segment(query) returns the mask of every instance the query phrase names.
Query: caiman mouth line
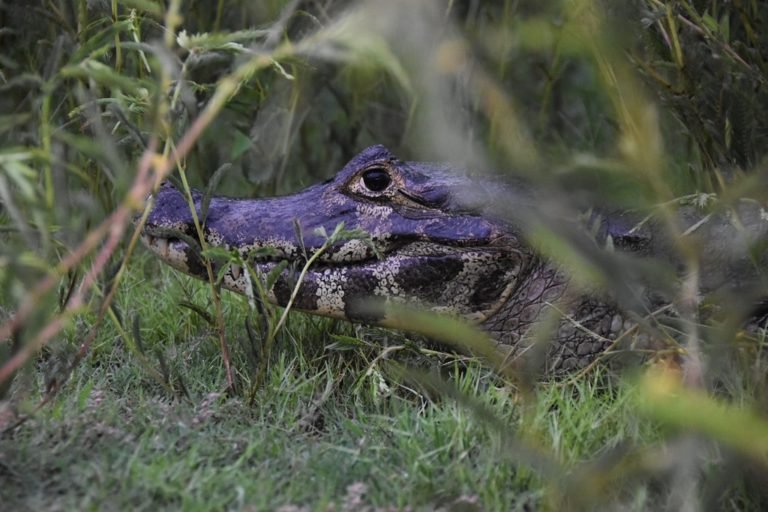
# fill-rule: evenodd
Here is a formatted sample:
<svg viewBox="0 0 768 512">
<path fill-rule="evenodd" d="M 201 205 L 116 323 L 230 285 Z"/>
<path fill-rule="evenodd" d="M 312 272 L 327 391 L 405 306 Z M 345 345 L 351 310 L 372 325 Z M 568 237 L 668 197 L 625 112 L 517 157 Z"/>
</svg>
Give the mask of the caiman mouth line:
<svg viewBox="0 0 768 512">
<path fill-rule="evenodd" d="M 472 245 L 465 243 L 453 244 L 439 244 L 421 241 L 403 241 L 398 243 L 391 243 L 385 250 L 380 252 L 378 257 L 372 250 L 370 256 L 357 259 L 332 259 L 333 248 L 329 248 L 314 262 L 309 271 L 321 272 L 327 268 L 339 268 L 355 266 L 362 266 L 380 261 L 391 255 L 402 254 L 427 258 L 438 258 L 446 255 L 446 251 L 469 252 L 487 249 L 486 245 Z M 142 242 L 165 261 L 173 266 L 178 267 L 185 264 L 184 257 L 189 258 L 191 254 L 195 254 L 202 261 L 202 256 L 198 253 L 200 245 L 198 241 L 193 250 L 188 242 L 178 237 L 153 235 L 145 231 L 141 236 Z M 242 258 L 254 265 L 284 262 L 305 264 L 307 260 L 300 251 L 298 257 L 291 254 L 241 254 Z M 231 263 L 235 280 L 239 278 L 241 271 L 240 265 Z M 223 247 L 228 250 L 241 251 L 236 248 L 225 245 L 217 245 L 207 242 L 210 247 Z M 311 250 L 306 254 L 310 259 L 315 253 Z M 432 253 L 427 252 L 427 245 L 433 249 Z M 251 253 L 258 249 L 248 248 Z M 438 248 L 442 248 L 443 252 L 439 252 Z"/>
</svg>

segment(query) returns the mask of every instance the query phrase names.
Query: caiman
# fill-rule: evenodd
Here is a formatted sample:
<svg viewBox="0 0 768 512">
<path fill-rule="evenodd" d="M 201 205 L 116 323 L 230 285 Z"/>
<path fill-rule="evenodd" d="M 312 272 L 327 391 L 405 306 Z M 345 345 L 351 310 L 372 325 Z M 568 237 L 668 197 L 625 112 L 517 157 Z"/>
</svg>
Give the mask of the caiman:
<svg viewBox="0 0 768 512">
<path fill-rule="evenodd" d="M 317 257 L 300 283 L 293 307 L 304 312 L 388 327 L 386 312 L 371 307 L 371 301 L 403 303 L 443 313 L 462 316 L 485 330 L 509 356 L 518 357 L 531 347 L 538 327 L 546 318 L 552 339 L 543 357 L 548 374 L 583 368 L 609 349 L 642 349 L 652 340 L 666 337 L 654 331 L 654 313 L 665 312 L 665 318 L 676 318 L 671 299 L 639 279 L 604 288 L 584 286 L 559 263 L 541 255 L 529 236 L 539 219 L 533 212 L 548 208 L 526 185 L 503 186 L 498 180 L 464 177 L 442 164 L 401 161 L 383 146 L 372 146 L 353 158 L 335 177 L 290 196 L 263 199 L 211 198 L 205 209 L 202 193 L 191 191 L 207 245 L 235 251 L 257 271 L 253 275 L 266 276 L 284 261 L 292 263 L 281 271 L 266 294 L 269 301 L 285 307 L 296 284 L 297 270 L 320 250 L 340 223 L 348 230 L 362 230 L 366 237 L 340 240 L 326 247 Z M 755 201 L 743 207 L 706 216 L 690 209 L 681 213 L 679 226 L 686 236 L 698 235 L 701 253 L 699 292 L 739 291 L 760 277 L 753 250 L 751 260 L 746 251 L 766 239 L 767 215 Z M 550 217 L 550 226 L 569 237 L 578 231 L 590 235 L 579 243 L 599 255 L 628 255 L 634 260 L 662 258 L 672 266 L 671 281 L 681 278 L 673 245 L 658 221 L 636 222 L 626 215 L 590 215 L 585 222 Z M 167 182 L 159 188 L 141 240 L 167 264 L 196 277 L 208 279 L 188 198 Z M 227 263 L 228 268 L 214 268 L 215 274 L 223 273 L 222 287 L 241 293 L 253 293 L 251 274 L 238 263 Z M 614 277 L 624 279 L 625 267 L 618 266 Z"/>
</svg>

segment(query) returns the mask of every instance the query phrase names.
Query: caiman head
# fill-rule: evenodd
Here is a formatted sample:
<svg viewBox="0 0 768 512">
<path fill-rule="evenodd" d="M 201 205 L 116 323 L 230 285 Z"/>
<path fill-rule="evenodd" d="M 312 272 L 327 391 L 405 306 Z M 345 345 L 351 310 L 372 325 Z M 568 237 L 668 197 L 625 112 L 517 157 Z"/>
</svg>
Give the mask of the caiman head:
<svg viewBox="0 0 768 512">
<path fill-rule="evenodd" d="M 252 276 L 266 276 L 283 261 L 289 262 L 266 293 L 268 300 L 284 307 L 288 302 L 301 269 L 322 247 L 341 222 L 346 230 L 361 230 L 365 237 L 338 240 L 321 251 L 300 283 L 293 307 L 300 310 L 326 316 L 386 325 L 385 316 L 370 306 L 387 301 L 403 302 L 436 311 L 455 313 L 479 322 L 494 314 L 513 293 L 531 258 L 507 224 L 482 215 L 482 200 L 467 190 L 471 182 L 441 165 L 400 161 L 382 146 L 372 146 L 354 158 L 335 177 L 293 195 L 263 199 L 211 198 L 202 228 L 206 245 L 238 252 L 240 261 L 250 264 L 255 273 L 246 272 L 239 263 L 227 263 L 228 269 L 213 268 L 217 274 L 223 271 L 223 287 L 244 294 L 254 285 Z M 196 243 L 197 236 L 189 203 L 183 193 L 166 182 L 158 191 L 141 240 L 165 262 L 188 274 L 207 279 L 204 263 Z M 192 199 L 198 218 L 202 218 L 202 194 L 192 191 Z"/>
</svg>

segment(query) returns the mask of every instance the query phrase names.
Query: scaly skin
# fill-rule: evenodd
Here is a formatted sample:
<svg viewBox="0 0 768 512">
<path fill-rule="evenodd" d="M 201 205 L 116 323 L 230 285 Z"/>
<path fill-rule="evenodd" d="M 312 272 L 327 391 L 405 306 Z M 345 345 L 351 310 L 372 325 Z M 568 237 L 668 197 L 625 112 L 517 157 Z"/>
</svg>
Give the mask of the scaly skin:
<svg viewBox="0 0 768 512">
<path fill-rule="evenodd" d="M 301 285 L 293 307 L 306 312 L 372 324 L 388 325 L 382 309 L 371 308 L 371 302 L 403 302 L 435 311 L 461 315 L 485 329 L 514 358 L 527 352 L 546 324 L 552 339 L 543 357 L 547 373 L 578 369 L 591 363 L 618 339 L 627 341 L 623 346 L 647 345 L 648 334 L 640 334 L 635 322 L 665 303 L 635 283 L 627 291 L 632 300 L 573 286 L 565 271 L 539 254 L 523 236 L 535 225 L 537 198 L 520 184 L 506 189 L 496 182 L 459 176 L 444 165 L 400 161 L 382 146 L 371 147 L 359 154 L 332 179 L 290 196 L 257 200 L 213 198 L 208 208 L 203 235 L 208 245 L 235 250 L 265 276 L 283 259 L 293 265 L 283 270 L 268 295 L 268 300 L 285 307 L 295 283 L 296 269 L 321 248 L 325 240 L 320 230 L 331 234 L 341 221 L 347 230 L 361 229 L 371 238 L 341 240 L 320 254 Z M 742 256 L 743 250 L 756 240 L 767 239 L 762 209 L 753 204 L 738 211 L 749 227 L 738 234 L 724 215 L 714 216 L 695 226 L 702 217 L 692 210 L 681 213 L 681 229 L 690 228 L 717 242 L 704 247 L 704 292 L 750 281 L 757 275 L 754 266 Z M 159 190 L 142 238 L 145 244 L 171 266 L 197 277 L 208 278 L 200 255 L 187 241 L 197 238 L 188 204 L 182 193 L 166 183 Z M 672 261 L 670 245 L 654 222 L 638 226 L 620 215 L 591 222 L 592 236 L 581 239 L 591 251 L 607 243 L 616 251 Z M 223 277 L 223 287 L 246 294 L 251 281 L 240 266 L 232 264 Z M 518 213 L 505 216 L 499 205 L 513 205 Z M 578 232 L 577 222 L 567 221 L 563 232 Z M 193 200 L 200 216 L 202 195 L 194 191 Z"/>
</svg>

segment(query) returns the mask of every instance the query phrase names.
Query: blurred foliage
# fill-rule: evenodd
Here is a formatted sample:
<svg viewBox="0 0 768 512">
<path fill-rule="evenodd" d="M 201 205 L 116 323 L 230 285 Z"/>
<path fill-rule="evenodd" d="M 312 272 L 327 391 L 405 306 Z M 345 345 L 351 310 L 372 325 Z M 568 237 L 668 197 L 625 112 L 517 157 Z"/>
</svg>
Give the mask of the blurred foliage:
<svg viewBox="0 0 768 512">
<path fill-rule="evenodd" d="M 202 0 L 183 2 L 179 20 L 167 14 L 176 3 L 151 0 L 31 0 L 24 2 L 0 1 L 0 319 L 11 318 L 26 302 L 33 305 L 28 318 L 0 343 L 0 364 L 10 359 L 58 319 L 64 328 L 36 356 L 40 395 L 65 385 L 68 367 L 84 340 L 98 330 L 97 313 L 103 306 L 115 330 L 100 346 L 125 343 L 145 371 L 168 392 L 182 397 L 189 392 L 173 361 L 153 360 L 143 342 L 131 291 L 120 288 L 114 305 L 106 293 L 120 278 L 119 267 L 129 250 L 122 244 L 105 266 L 97 267 L 91 254 L 65 269 L 61 264 L 117 207 L 136 207 L 129 198 L 142 154 L 154 141 L 169 153 L 200 117 L 212 111 L 211 123 L 176 168 L 201 189 L 218 180 L 217 193 L 244 196 L 284 193 L 329 177 L 364 146 L 382 142 L 404 158 L 448 160 L 474 171 L 508 170 L 561 192 L 552 201 L 648 210 L 654 205 L 711 192 L 726 203 L 745 196 L 765 199 L 764 165 L 768 144 L 768 3 L 756 0 L 499 1 L 361 2 L 338 0 Z M 702 381 L 710 388 L 697 392 L 669 385 L 666 376 L 640 382 L 638 409 L 669 432 L 674 456 L 660 454 L 667 446 L 598 452 L 592 465 L 556 475 L 551 506 L 581 508 L 610 498 L 626 504 L 622 490 L 636 481 L 651 482 L 647 492 L 665 496 L 641 501 L 642 506 L 758 508 L 765 503 L 765 435 L 766 373 L 760 345 L 733 346 L 710 356 L 734 371 Z M 63 313 L 91 267 L 100 269 L 97 285 L 78 308 Z M 510 430 L 465 394 L 454 396 L 507 436 Z M 705 332 L 731 340 L 744 334 L 729 319 Z M 449 385 L 430 378 L 413 379 L 450 397 Z M 155 261 L 135 270 L 161 286 Z M 17 402 L 33 394 L 25 380 L 12 395 Z M 46 276 L 57 284 L 49 294 L 33 291 Z M 761 452 L 752 456 L 743 437 L 747 432 Z M 102 353 L 95 347 L 93 365 L 107 364 Z M 378 374 L 378 357 L 371 362 L 365 377 Z M 0 398 L 11 395 L 9 382 L 0 382 Z M 250 343 L 259 336 L 248 329 Z"/>
<path fill-rule="evenodd" d="M 768 54 L 768 41 L 762 34 L 768 19 L 768 4 L 755 1 L 733 2 L 676 2 L 646 1 L 640 18 L 644 47 L 637 50 L 634 61 L 661 99 L 661 103 L 677 120 L 676 126 L 684 137 L 676 139 L 687 151 L 681 154 L 686 160 L 697 163 L 694 168 L 703 173 L 720 173 L 718 185 L 722 187 L 734 171 L 750 171 L 765 159 L 768 125 L 762 115 L 755 115 L 768 107 L 766 91 L 766 58 Z"/>
</svg>

